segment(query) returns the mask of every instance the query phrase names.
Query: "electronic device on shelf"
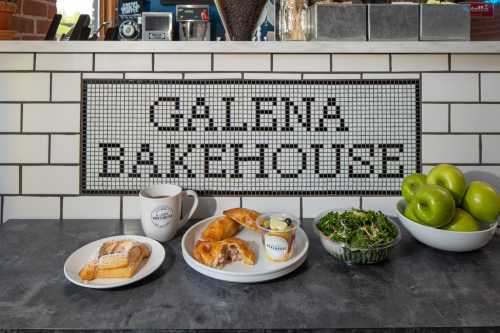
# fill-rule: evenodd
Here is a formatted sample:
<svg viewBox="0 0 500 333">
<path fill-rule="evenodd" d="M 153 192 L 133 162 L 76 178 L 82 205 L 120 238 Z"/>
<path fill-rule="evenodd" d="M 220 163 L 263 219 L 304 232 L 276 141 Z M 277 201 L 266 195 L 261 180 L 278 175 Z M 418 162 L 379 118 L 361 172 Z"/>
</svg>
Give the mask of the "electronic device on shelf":
<svg viewBox="0 0 500 333">
<path fill-rule="evenodd" d="M 142 18 L 142 40 L 149 41 L 171 41 L 173 38 L 173 17 L 172 13 L 168 12 L 144 12 Z"/>
<path fill-rule="evenodd" d="M 178 23 L 179 39 L 181 41 L 211 41 L 211 36 L 210 32 L 211 28 L 209 12 L 209 5 L 176 5 L 176 19 Z"/>
<path fill-rule="evenodd" d="M 118 25 L 118 35 L 120 40 L 140 40 L 142 31 L 142 14 L 144 10 L 144 0 L 120 0 L 118 4 Z"/>
<path fill-rule="evenodd" d="M 86 14 L 81 14 L 83 15 L 80 15 L 76 23 L 72 28 L 70 32 L 66 35 L 66 38 L 71 41 L 77 41 L 88 40 L 90 34 L 90 30 L 89 26 L 91 22 L 91 20 L 90 16 Z"/>
</svg>

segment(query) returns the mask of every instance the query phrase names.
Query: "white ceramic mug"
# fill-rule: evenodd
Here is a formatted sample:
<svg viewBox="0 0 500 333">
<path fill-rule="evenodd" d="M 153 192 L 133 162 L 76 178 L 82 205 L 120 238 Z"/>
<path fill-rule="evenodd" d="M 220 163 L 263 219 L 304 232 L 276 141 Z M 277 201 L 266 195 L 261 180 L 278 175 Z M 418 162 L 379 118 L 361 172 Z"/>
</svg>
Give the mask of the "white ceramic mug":
<svg viewBox="0 0 500 333">
<path fill-rule="evenodd" d="M 160 185 L 155 185 L 140 191 L 139 195 L 141 204 L 141 220 L 144 233 L 147 236 L 161 242 L 165 242 L 171 240 L 175 235 L 178 229 L 182 227 L 192 216 L 197 208 L 198 204 L 198 197 L 195 191 L 189 190 L 183 191 L 181 187 L 169 184 L 162 184 Z M 192 196 L 194 199 L 193 205 L 188 214 L 181 219 L 183 201 L 188 196 Z"/>
</svg>

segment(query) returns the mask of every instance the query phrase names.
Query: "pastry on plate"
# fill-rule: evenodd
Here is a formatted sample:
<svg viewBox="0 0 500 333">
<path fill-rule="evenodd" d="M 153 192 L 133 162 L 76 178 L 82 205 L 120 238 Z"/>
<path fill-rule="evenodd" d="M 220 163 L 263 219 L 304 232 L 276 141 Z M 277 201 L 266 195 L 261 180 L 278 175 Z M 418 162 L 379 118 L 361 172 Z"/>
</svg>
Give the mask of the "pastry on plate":
<svg viewBox="0 0 500 333">
<path fill-rule="evenodd" d="M 203 264 L 211 267 L 218 268 L 224 267 L 224 266 L 233 262 L 240 261 L 248 265 L 254 265 L 256 262 L 256 255 L 245 241 L 237 238 L 230 238 L 218 242 L 198 241 L 195 246 L 193 253 L 194 258 Z"/>
<path fill-rule="evenodd" d="M 148 259 L 151 253 L 149 248 L 144 244 L 131 240 L 113 240 L 104 243 L 99 249 L 97 256 L 83 267 L 79 273 L 81 280 L 86 281 L 90 281 L 99 278 L 130 278 L 139 270 L 144 259 Z"/>
<path fill-rule="evenodd" d="M 238 233 L 240 228 L 240 224 L 228 217 L 224 216 L 216 219 L 208 225 L 206 229 L 202 232 L 201 239 L 207 241 L 218 241 L 233 237 Z"/>
<path fill-rule="evenodd" d="M 226 216 L 232 219 L 245 227 L 250 229 L 256 232 L 260 232 L 260 231 L 256 223 L 257 218 L 261 214 L 253 210 L 244 208 L 234 208 L 232 209 L 226 210 L 222 213 Z"/>
</svg>

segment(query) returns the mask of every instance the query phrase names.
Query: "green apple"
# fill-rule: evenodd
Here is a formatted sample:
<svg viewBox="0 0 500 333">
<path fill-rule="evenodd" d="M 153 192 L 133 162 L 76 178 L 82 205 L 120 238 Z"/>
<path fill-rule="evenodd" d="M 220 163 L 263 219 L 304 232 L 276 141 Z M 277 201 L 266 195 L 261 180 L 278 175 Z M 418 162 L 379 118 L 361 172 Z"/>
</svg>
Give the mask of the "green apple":
<svg viewBox="0 0 500 333">
<path fill-rule="evenodd" d="M 401 187 L 402 195 L 407 202 L 411 202 L 411 201 L 419 187 L 427 183 L 426 182 L 427 176 L 423 174 L 417 173 L 415 173 L 404 178 L 403 182 Z"/>
<path fill-rule="evenodd" d="M 415 222 L 419 223 L 418 219 L 415 215 L 413 211 L 413 210 L 416 205 L 416 203 L 414 202 L 410 202 L 412 203 L 407 204 L 406 208 L 403 214 L 405 217 Z"/>
<path fill-rule="evenodd" d="M 474 218 L 474 217 L 464 210 L 459 208 L 457 208 L 454 216 L 451 222 L 447 225 L 442 228 L 449 231 L 462 232 L 468 232 L 479 231 L 480 229 L 478 222 Z"/>
<path fill-rule="evenodd" d="M 456 207 L 454 199 L 451 193 L 443 187 L 436 185 L 428 184 L 421 186 L 413 198 L 412 203 L 415 202 L 415 205 L 412 210 L 419 222 L 426 225 L 438 228 L 449 224 L 455 213 L 455 209 Z"/>
<path fill-rule="evenodd" d="M 463 200 L 462 207 L 480 222 L 488 222 L 490 223 L 495 221 L 500 213 L 500 199 L 494 188 L 490 185 L 481 181 L 472 181 L 469 185 Z"/>
<path fill-rule="evenodd" d="M 443 187 L 450 191 L 453 196 L 455 200 L 457 207 L 461 202 L 466 190 L 466 182 L 465 177 L 461 170 L 456 167 L 452 165 L 446 164 L 440 164 L 431 169 L 427 177 L 427 183 L 429 184 L 438 185 Z"/>
</svg>

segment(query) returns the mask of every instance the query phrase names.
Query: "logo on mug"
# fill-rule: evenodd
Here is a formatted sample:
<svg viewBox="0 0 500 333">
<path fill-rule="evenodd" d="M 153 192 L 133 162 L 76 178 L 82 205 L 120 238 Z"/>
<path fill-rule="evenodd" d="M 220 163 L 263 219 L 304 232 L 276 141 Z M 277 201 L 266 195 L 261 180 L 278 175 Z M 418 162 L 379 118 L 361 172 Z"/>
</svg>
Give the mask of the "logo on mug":
<svg viewBox="0 0 500 333">
<path fill-rule="evenodd" d="M 168 206 L 159 206 L 151 212 L 151 220 L 153 224 L 159 227 L 162 227 L 166 225 L 171 217 L 173 216 L 173 212 L 171 208 Z"/>
</svg>

